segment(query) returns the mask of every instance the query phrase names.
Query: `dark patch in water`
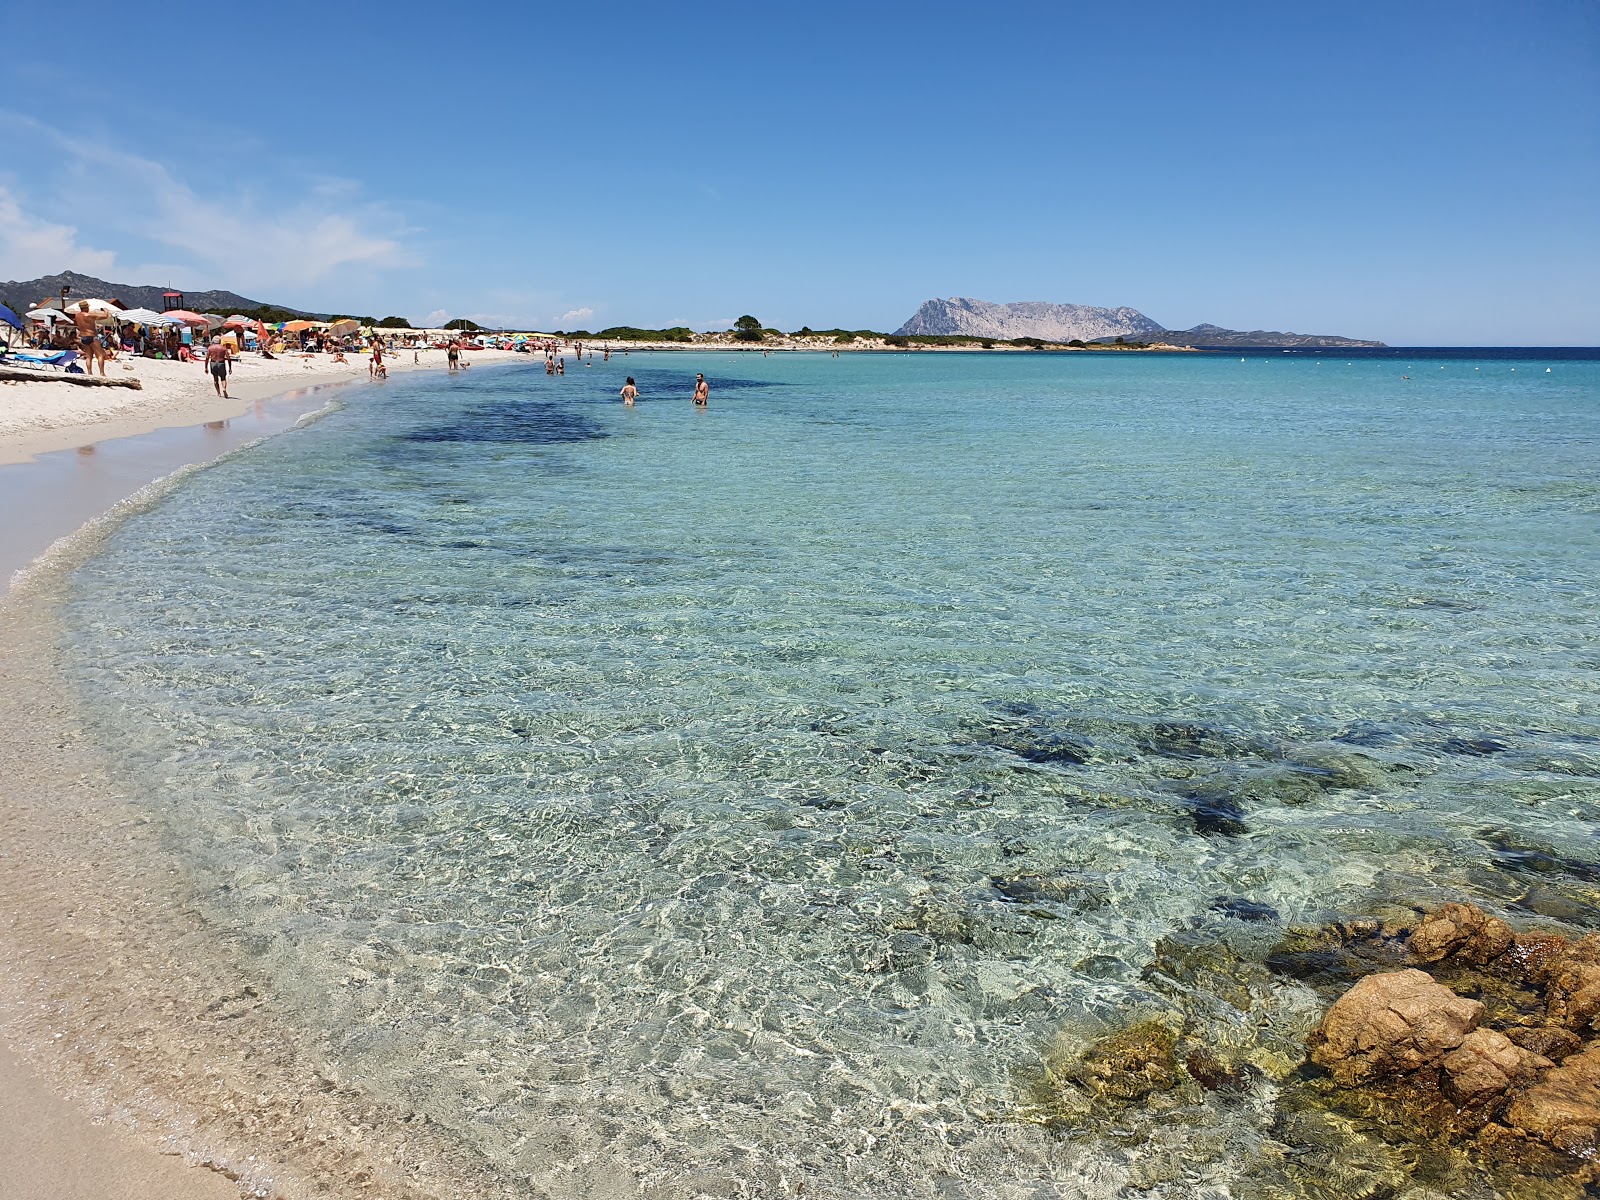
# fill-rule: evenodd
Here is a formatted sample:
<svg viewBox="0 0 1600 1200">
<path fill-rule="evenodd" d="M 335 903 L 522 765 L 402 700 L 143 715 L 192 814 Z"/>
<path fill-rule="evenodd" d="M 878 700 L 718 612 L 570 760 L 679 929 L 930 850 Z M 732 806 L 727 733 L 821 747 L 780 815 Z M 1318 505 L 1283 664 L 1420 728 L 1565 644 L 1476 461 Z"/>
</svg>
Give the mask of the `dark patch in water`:
<svg viewBox="0 0 1600 1200">
<path fill-rule="evenodd" d="M 1446 753 L 1453 755 L 1483 757 L 1506 752 L 1510 747 L 1504 742 L 1488 736 L 1478 737 L 1449 737 L 1439 747 Z"/>
<path fill-rule="evenodd" d="M 1144 752 L 1158 756 L 1183 760 L 1208 759 L 1231 759 L 1260 755 L 1262 750 L 1243 739 L 1209 724 L 1176 722 L 1153 722 L 1134 737 L 1134 745 Z"/>
<path fill-rule="evenodd" d="M 1480 835 L 1491 850 L 1496 865 L 1502 869 L 1522 875 L 1562 875 L 1589 883 L 1600 883 L 1600 866 L 1566 857 L 1549 848 L 1530 843 L 1507 832 L 1491 830 Z"/>
<path fill-rule="evenodd" d="M 1240 837 L 1249 832 L 1245 821 L 1245 811 L 1236 799 L 1228 796 L 1208 793 L 1197 793 L 1186 797 L 1194 830 L 1204 836 Z"/>
<path fill-rule="evenodd" d="M 1448 612 L 1463 612 L 1476 611 L 1479 606 L 1468 602 L 1443 598 L 1429 597 L 1427 598 L 1410 598 L 1405 602 L 1407 607 L 1438 610 Z"/>
<path fill-rule="evenodd" d="M 1249 922 L 1275 922 L 1281 920 L 1278 911 L 1266 904 L 1239 897 L 1220 896 L 1213 899 L 1209 907 L 1209 911 L 1221 913 L 1225 916 Z"/>
<path fill-rule="evenodd" d="M 599 424 L 567 403 L 557 404 L 521 394 L 471 408 L 445 423 L 422 427 L 397 435 L 398 440 L 415 443 L 442 443 L 532 445 L 566 444 L 604 439 L 608 435 Z"/>
<path fill-rule="evenodd" d="M 1389 726 L 1370 723 L 1361 723 L 1335 736 L 1332 740 L 1346 744 L 1370 748 L 1385 748 L 1407 745 L 1408 738 Z"/>
<path fill-rule="evenodd" d="M 1046 765 L 1082 765 L 1090 760 L 1092 749 L 1087 743 L 1067 735 L 1042 735 L 1033 739 L 1022 737 L 1004 737 L 995 739 L 991 744 L 1031 763 Z"/>
</svg>

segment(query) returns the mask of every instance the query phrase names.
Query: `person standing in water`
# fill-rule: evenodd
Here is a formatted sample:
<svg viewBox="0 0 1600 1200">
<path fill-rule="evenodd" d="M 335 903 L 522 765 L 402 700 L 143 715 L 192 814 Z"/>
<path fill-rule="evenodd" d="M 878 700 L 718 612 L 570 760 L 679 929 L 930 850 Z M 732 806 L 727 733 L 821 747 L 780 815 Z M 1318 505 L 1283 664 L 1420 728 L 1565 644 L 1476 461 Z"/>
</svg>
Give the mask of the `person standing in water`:
<svg viewBox="0 0 1600 1200">
<path fill-rule="evenodd" d="M 693 402 L 695 406 L 703 407 L 707 405 L 709 397 L 709 386 L 704 377 L 703 373 L 697 373 L 697 381 L 694 391 Z"/>
<path fill-rule="evenodd" d="M 634 378 L 630 376 L 626 380 L 625 384 L 620 392 L 622 398 L 625 406 L 633 406 L 638 393 Z"/>
</svg>

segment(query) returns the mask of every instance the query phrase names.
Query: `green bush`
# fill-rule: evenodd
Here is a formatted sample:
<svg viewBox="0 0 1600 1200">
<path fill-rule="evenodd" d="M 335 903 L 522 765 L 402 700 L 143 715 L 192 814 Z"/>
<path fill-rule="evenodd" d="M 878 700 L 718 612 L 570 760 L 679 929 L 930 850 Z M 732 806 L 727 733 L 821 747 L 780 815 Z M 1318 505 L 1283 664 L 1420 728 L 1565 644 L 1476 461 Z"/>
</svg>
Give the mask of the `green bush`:
<svg viewBox="0 0 1600 1200">
<path fill-rule="evenodd" d="M 682 326 L 663 329 L 651 329 L 627 326 L 617 326 L 602 330 L 595 334 L 584 336 L 621 341 L 650 341 L 691 342 L 694 336 L 692 330 Z"/>
<path fill-rule="evenodd" d="M 375 323 L 377 328 L 410 329 L 413 328 L 408 320 L 402 317 L 396 316 L 388 316 Z"/>
<path fill-rule="evenodd" d="M 909 339 L 905 336 L 894 334 L 884 336 L 884 341 L 889 345 L 899 347 L 907 347 L 909 344 Z"/>
</svg>

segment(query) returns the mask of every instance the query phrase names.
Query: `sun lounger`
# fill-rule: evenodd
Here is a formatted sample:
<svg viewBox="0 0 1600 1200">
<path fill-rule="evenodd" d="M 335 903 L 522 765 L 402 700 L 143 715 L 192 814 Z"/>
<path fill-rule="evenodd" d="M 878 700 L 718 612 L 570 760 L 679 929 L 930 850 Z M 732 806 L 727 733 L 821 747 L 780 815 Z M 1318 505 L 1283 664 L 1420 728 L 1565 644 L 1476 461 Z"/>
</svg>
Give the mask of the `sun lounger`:
<svg viewBox="0 0 1600 1200">
<path fill-rule="evenodd" d="M 79 352 L 74 350 L 63 350 L 46 355 L 39 355 L 13 351 L 0 355 L 0 361 L 10 364 L 14 363 L 40 367 L 54 368 L 63 370 L 79 358 Z"/>
</svg>

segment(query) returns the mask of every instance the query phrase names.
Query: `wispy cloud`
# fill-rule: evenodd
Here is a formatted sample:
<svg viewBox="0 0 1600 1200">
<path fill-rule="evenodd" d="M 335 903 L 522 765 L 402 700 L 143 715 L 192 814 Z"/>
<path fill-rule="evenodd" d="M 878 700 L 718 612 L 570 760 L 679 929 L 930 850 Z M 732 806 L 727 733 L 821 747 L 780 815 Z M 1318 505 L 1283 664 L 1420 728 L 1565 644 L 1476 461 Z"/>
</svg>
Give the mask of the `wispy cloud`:
<svg viewBox="0 0 1600 1200">
<path fill-rule="evenodd" d="M 113 251 L 99 250 L 81 243 L 76 227 L 36 217 L 25 211 L 15 194 L 8 188 L 0 186 L 0 261 L 6 274 L 17 279 L 27 279 L 68 269 L 91 275 L 104 275 L 115 267 L 116 256 Z"/>
<path fill-rule="evenodd" d="M 572 309 L 562 314 L 559 319 L 559 324 L 568 325 L 583 321 L 594 315 L 595 311 L 592 307 L 585 306 Z"/>
<path fill-rule="evenodd" d="M 164 164 L 105 143 L 58 133 L 26 118 L 16 118 L 22 127 L 55 152 L 50 160 L 61 192 L 50 202 L 25 204 L 9 190 L 0 201 L 0 254 L 11 269 L 33 274 L 71 268 L 101 274 L 120 264 L 122 272 L 157 269 L 153 263 L 136 268 L 123 261 L 131 256 L 85 246 L 80 230 L 31 215 L 28 209 L 71 210 L 80 224 L 93 228 L 95 241 L 138 241 L 138 254 L 160 246 L 160 272 L 187 272 L 196 283 L 257 292 L 305 287 L 350 270 L 378 270 L 417 265 L 417 255 L 408 244 L 417 232 L 385 205 L 362 199 L 358 185 L 345 180 L 325 178 L 279 181 L 270 199 L 251 188 L 202 190 Z"/>
</svg>

